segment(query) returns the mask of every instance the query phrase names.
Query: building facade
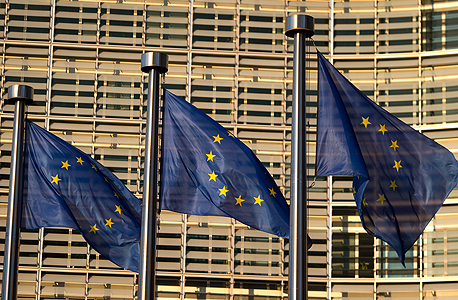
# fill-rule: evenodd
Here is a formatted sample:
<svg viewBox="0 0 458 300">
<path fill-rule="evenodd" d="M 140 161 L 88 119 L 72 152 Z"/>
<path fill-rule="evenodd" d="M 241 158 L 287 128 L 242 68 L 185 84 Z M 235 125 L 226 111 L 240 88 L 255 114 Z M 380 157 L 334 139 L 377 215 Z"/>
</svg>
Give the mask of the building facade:
<svg viewBox="0 0 458 300">
<path fill-rule="evenodd" d="M 117 175 L 135 195 L 141 198 L 143 174 L 147 78 L 140 70 L 141 54 L 147 51 L 163 51 L 169 55 L 169 70 L 162 79 L 163 87 L 191 102 L 223 125 L 251 148 L 272 174 L 285 196 L 289 200 L 292 96 L 292 41 L 284 36 L 286 17 L 297 12 L 314 16 L 316 33 L 309 47 L 307 92 L 308 142 L 308 180 L 316 183 L 308 190 L 310 235 L 315 242 L 309 253 L 309 300 L 343 300 L 358 299 L 449 300 L 458 298 L 458 190 L 454 190 L 422 236 L 407 254 L 406 268 L 402 267 L 393 249 L 367 234 L 361 226 L 351 191 L 351 179 L 342 177 L 314 178 L 316 123 L 316 47 L 364 93 L 384 108 L 458 155 L 458 1 L 434 0 L 310 0 L 306 1 L 252 0 L 0 0 L 1 67 L 0 82 L 4 94 L 10 84 L 27 84 L 35 89 L 34 104 L 28 107 L 28 118 L 94 157 Z M 260 232 L 227 218 L 192 216 L 163 211 L 157 241 L 158 299 L 226 299 L 235 300 L 288 299 L 288 240 Z M 76 230 L 47 228 L 38 230 L 23 230 L 21 236 L 19 278 L 19 299 L 134 299 L 138 275 L 121 269 L 91 250 Z M 2 102 L 0 117 L 0 246 L 4 243 L 11 149 L 13 106 Z"/>
</svg>

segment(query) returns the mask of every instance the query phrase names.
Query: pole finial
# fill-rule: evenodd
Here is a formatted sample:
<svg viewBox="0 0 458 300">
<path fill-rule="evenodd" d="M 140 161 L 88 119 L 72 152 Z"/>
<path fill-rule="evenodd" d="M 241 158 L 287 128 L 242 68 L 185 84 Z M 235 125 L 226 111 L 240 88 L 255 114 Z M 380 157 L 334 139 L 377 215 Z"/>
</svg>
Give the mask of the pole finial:
<svg viewBox="0 0 458 300">
<path fill-rule="evenodd" d="M 162 73 L 166 73 L 168 70 L 168 55 L 164 53 L 160 52 L 147 52 L 143 54 L 142 55 L 142 61 L 141 70 L 144 72 L 148 72 L 152 69 L 157 69 L 162 75 Z"/>
<path fill-rule="evenodd" d="M 19 100 L 23 100 L 27 103 L 25 104 L 30 104 L 33 102 L 34 90 L 31 86 L 15 84 L 8 87 L 8 95 L 7 102 L 9 103 L 13 103 Z"/>
<path fill-rule="evenodd" d="M 297 14 L 293 15 L 287 16 L 286 29 L 285 35 L 289 37 L 294 37 L 294 34 L 298 32 L 302 32 L 304 33 L 306 38 L 311 38 L 314 34 L 314 18 L 308 15 L 302 14 Z"/>
</svg>

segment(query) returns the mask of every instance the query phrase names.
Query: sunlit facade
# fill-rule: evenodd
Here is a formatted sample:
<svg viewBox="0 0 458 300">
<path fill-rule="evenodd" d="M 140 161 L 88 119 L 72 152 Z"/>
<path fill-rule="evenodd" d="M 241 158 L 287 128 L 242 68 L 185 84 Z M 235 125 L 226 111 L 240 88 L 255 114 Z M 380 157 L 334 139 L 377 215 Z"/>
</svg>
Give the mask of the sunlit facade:
<svg viewBox="0 0 458 300">
<path fill-rule="evenodd" d="M 31 85 L 35 90 L 34 105 L 28 108 L 28 118 L 89 154 L 113 171 L 135 195 L 141 197 L 146 114 L 147 77 L 140 70 L 141 54 L 147 51 L 163 51 L 169 55 L 169 70 L 163 78 L 163 86 L 194 104 L 230 130 L 255 152 L 274 177 L 284 194 L 289 199 L 291 126 L 292 42 L 284 36 L 286 17 L 294 13 L 307 13 L 315 18 L 314 44 L 348 78 L 368 96 L 390 112 L 458 154 L 458 1 L 410 0 L 387 1 L 345 0 L 341 1 L 217 0 L 116 0 L 110 1 L 0 0 L 1 78 L 2 90 L 15 83 Z M 309 227 L 314 244 L 309 253 L 309 299 L 346 300 L 354 299 L 450 300 L 458 298 L 458 191 L 454 191 L 418 241 L 407 254 L 406 268 L 402 267 L 392 249 L 364 232 L 352 196 L 350 178 L 316 178 L 316 183 L 309 191 Z M 163 211 L 157 241 L 158 299 L 226 299 L 235 300 L 288 299 L 288 240 L 259 232 L 228 218 L 189 216 Z M 89 248 L 77 231 L 65 229 L 22 230 L 20 253 L 19 299 L 134 299 L 138 274 L 120 269 Z M 4 243 L 11 148 L 13 107 L 2 102 L 0 117 L 0 246 Z M 308 125 L 308 180 L 314 180 L 316 122 L 316 65 L 315 48 L 310 41 L 307 108 Z"/>
</svg>

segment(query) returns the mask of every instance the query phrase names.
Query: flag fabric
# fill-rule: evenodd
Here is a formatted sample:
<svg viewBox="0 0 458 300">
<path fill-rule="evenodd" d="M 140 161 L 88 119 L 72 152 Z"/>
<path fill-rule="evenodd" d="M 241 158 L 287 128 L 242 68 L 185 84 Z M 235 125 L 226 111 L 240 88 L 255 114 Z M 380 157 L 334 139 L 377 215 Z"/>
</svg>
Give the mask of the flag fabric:
<svg viewBox="0 0 458 300">
<path fill-rule="evenodd" d="M 79 230 L 89 245 L 103 256 L 119 266 L 138 273 L 139 260 L 141 221 L 141 201 L 134 196 L 117 177 L 95 160 L 73 146 L 28 120 L 26 124 L 25 140 L 22 227 L 28 229 L 34 229 L 42 227 L 63 227 Z"/>
<path fill-rule="evenodd" d="M 290 214 L 289 207 L 274 180 L 266 169 L 251 150 L 231 133 L 194 106 L 166 90 L 164 99 L 163 120 L 163 142 L 161 176 L 161 209 L 195 215 L 231 217 L 253 228 L 285 238 L 289 237 L 289 224 Z"/>
<path fill-rule="evenodd" d="M 389 113 L 367 97 L 354 86 L 327 61 L 322 54 L 318 52 L 319 84 L 317 154 L 316 172 L 317 176 L 344 175 L 353 176 L 353 192 L 357 207 L 363 226 L 368 233 L 383 240 L 393 247 L 403 265 L 406 253 L 416 241 L 458 181 L 458 162 L 450 151 L 415 130 Z"/>
</svg>

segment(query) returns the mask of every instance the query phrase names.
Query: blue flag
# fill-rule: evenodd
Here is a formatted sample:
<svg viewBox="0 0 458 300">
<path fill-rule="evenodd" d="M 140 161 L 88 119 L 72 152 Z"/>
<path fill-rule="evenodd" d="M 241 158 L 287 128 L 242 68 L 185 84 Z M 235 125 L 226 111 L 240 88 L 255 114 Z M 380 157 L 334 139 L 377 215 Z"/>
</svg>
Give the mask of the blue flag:
<svg viewBox="0 0 458 300">
<path fill-rule="evenodd" d="M 31 122 L 27 120 L 25 133 L 24 178 L 22 220 L 22 227 L 28 229 L 34 229 L 42 227 L 64 227 L 79 230 L 90 246 L 106 258 L 119 266 L 138 273 L 139 259 L 141 220 L 141 201 L 134 196 L 117 177 L 99 163 L 73 146 Z"/>
<path fill-rule="evenodd" d="M 253 228 L 285 238 L 289 237 L 289 219 L 290 211 L 285 199 L 270 174 L 250 149 L 219 124 L 195 107 L 166 90 L 165 94 L 163 116 L 163 132 L 161 209 L 196 215 L 231 217 Z"/>
<path fill-rule="evenodd" d="M 318 52 L 319 82 L 318 127 L 317 148 L 317 176 L 342 175 L 353 176 L 353 193 L 362 224 L 368 233 L 383 240 L 393 247 L 404 266 L 405 254 L 417 240 L 427 225 L 443 203 L 458 181 L 458 162 L 450 151 L 418 132 L 389 113 L 367 97 L 338 72 L 322 55 Z"/>
</svg>

